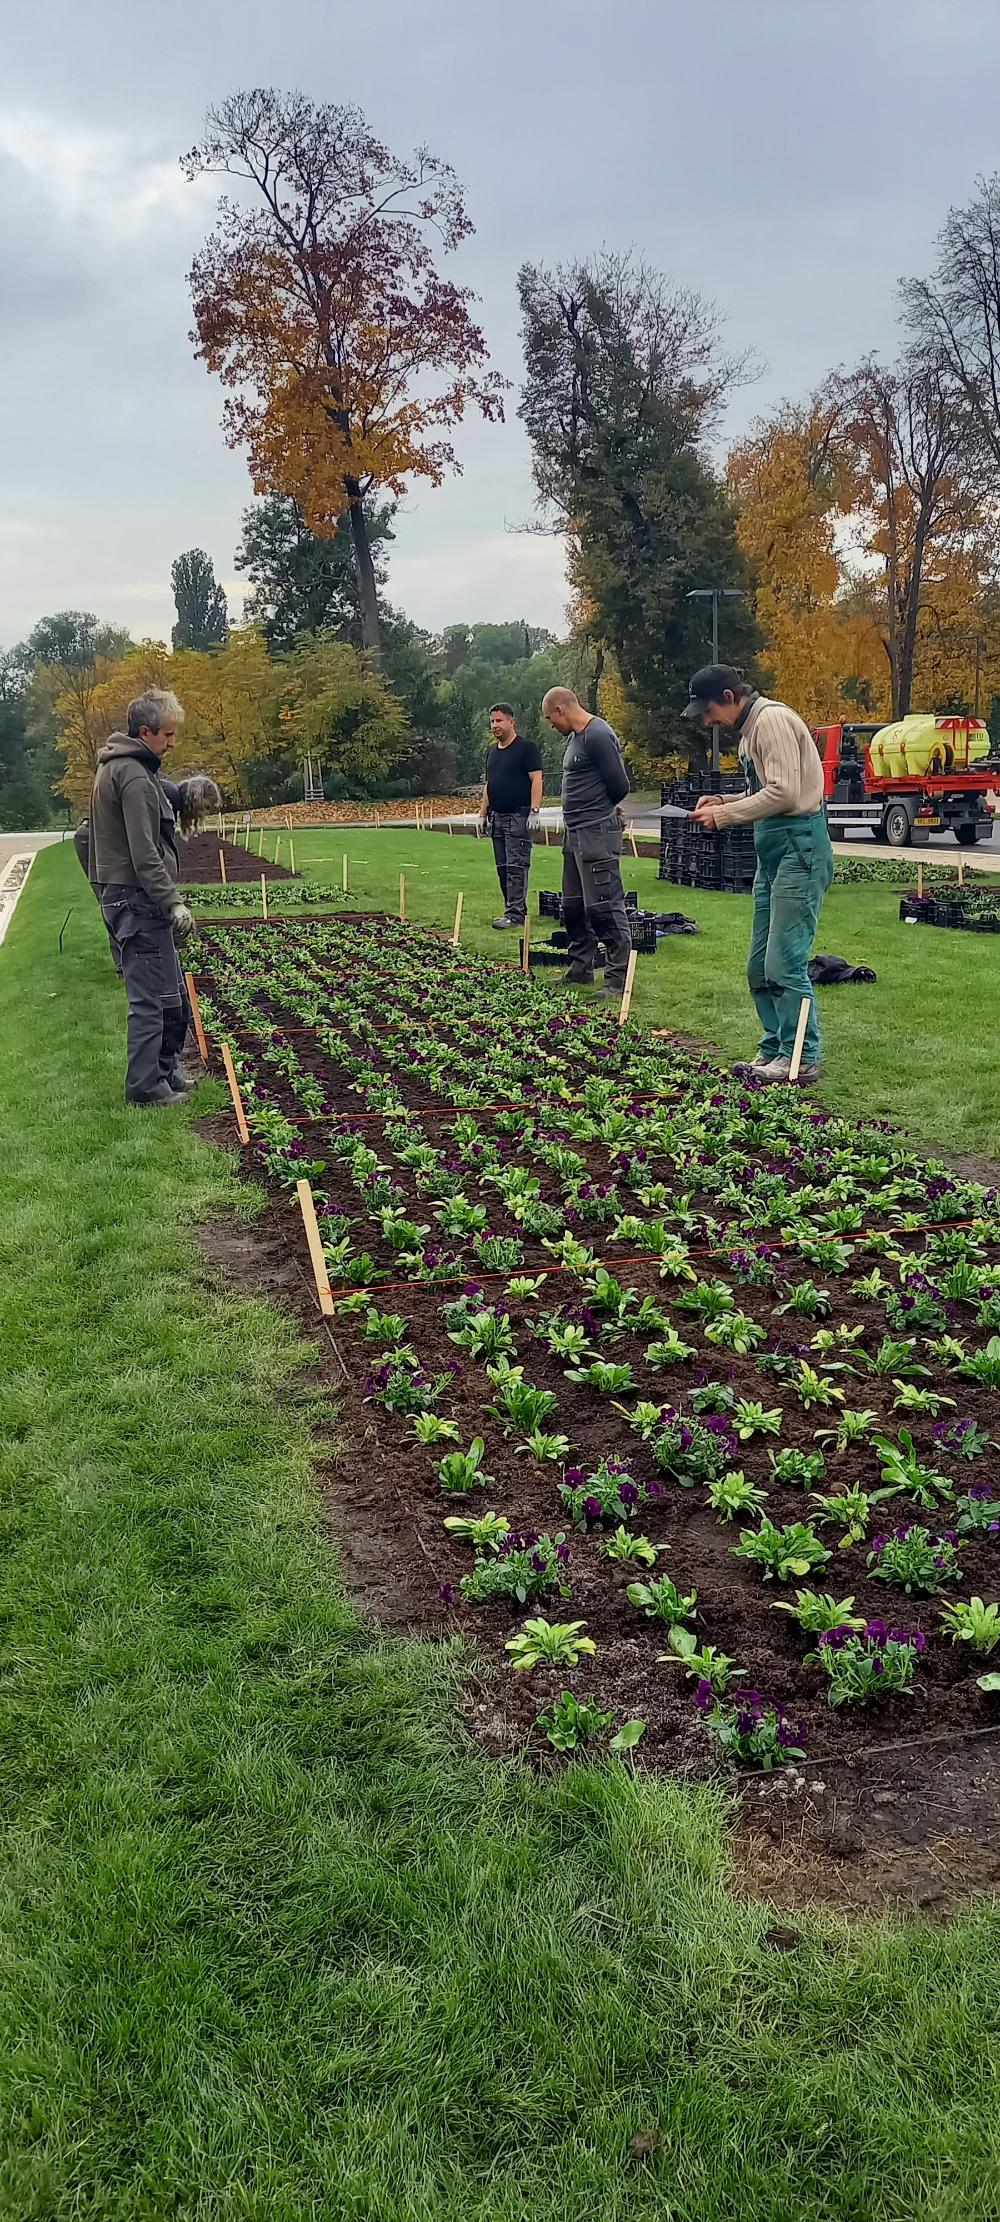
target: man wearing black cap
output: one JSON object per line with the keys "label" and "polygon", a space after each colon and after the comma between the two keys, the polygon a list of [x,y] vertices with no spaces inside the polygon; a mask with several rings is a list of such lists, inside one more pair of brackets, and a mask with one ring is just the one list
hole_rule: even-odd
{"label": "man wearing black cap", "polygon": [[744,797],[701,796],[692,816],[706,831],[753,823],[757,862],[751,940],[747,964],[748,985],[764,1032],[752,1069],[768,1081],[787,1081],[802,1000],[809,998],[810,1010],[798,1079],[807,1084],[819,1076],[820,1036],[808,967],[823,898],[833,878],[834,860],[823,804],[823,766],[809,729],[793,710],[754,691],[734,668],[716,664],[698,671],[691,680],[684,717],[708,730],[716,724],[737,737],[746,790]]}

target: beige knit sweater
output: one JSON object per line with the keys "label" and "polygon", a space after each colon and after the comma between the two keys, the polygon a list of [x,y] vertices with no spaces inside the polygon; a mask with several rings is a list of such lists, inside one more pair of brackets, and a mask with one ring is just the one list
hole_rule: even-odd
{"label": "beige knit sweater", "polygon": [[753,704],[740,734],[740,755],[750,760],[760,783],[760,792],[727,801],[718,811],[719,826],[733,826],[780,814],[801,815],[816,812],[823,803],[823,768],[817,747],[805,722],[786,705],[763,697]]}

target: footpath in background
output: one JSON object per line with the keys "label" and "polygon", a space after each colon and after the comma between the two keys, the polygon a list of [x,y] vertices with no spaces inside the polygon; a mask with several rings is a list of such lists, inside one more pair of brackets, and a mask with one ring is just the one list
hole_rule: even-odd
{"label": "footpath in background", "polygon": [[4,940],[16,906],[27,880],[34,858],[30,852],[13,856],[0,874],[0,944]]}

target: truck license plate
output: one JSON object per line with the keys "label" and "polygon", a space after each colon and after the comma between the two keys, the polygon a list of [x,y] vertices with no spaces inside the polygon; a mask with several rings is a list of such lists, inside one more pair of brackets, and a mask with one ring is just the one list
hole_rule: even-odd
{"label": "truck license plate", "polygon": [[918,814],[914,822],[919,827],[924,828],[939,827],[942,822],[940,815],[932,815]]}

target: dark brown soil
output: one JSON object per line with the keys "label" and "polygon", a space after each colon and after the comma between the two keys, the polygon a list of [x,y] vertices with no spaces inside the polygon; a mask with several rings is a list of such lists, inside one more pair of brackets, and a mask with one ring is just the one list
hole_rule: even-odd
{"label": "dark brown soil", "polygon": [[[537,1463],[505,1435],[484,1370],[449,1340],[441,1303],[457,1290],[399,1281],[392,1255],[334,1159],[321,1178],[332,1205],[349,1217],[386,1281],[371,1292],[379,1308],[401,1311],[425,1374],[455,1369],[444,1403],[465,1444],[481,1433],[490,1483],[474,1500],[445,1497],[435,1474],[439,1452],[419,1447],[410,1424],[366,1396],[374,1350],[357,1315],[320,1319],[300,1212],[249,1148],[242,1162],[269,1197],[256,1226],[204,1229],[205,1253],[238,1285],[269,1293],[316,1340],[337,1449],[322,1471],[329,1519],[353,1593],[387,1628],[430,1637],[461,1632],[486,1662],[467,1687],[467,1724],[491,1752],[557,1765],[535,1726],[538,1713],[566,1683],[565,1669],[512,1675],[503,1645],[530,1610],[585,1621],[598,1655],[573,1677],[575,1690],[646,1724],[642,1762],[692,1780],[712,1773],[716,1761],[680,1667],[662,1662],[668,1631],[629,1605],[625,1588],[644,1572],[606,1559],[599,1534],[575,1534],[558,1496],[559,1465]],[[909,1598],[868,1578],[865,1545],[839,1552],[836,1531],[821,1530],[833,1556],[810,1585],[855,1598],[857,1610],[927,1633],[912,1696],[831,1711],[821,1668],[805,1663],[806,1639],[774,1603],[790,1595],[731,1554],[746,1518],[727,1528],[711,1515],[702,1492],[667,1481],[633,1523],[666,1551],[658,1569],[698,1594],[699,1632],[745,1668],[745,1684],[780,1698],[804,1724],[805,1760],[773,1776],[742,1776],[736,1859],[741,1885],[791,1908],[816,1899],[856,1908],[902,1899],[934,1909],[1000,1880],[1000,1728],[994,1703],[975,1688],[982,1662],[939,1636],[940,1599]],[[805,1411],[784,1385],[712,1344],[649,1259],[629,1259],[625,1281],[660,1304],[697,1355],[685,1368],[651,1369],[640,1336],[601,1341],[601,1356],[628,1361],[640,1396],[679,1405],[699,1378],[723,1381],[738,1395],[783,1407],[781,1446],[810,1446],[827,1416]],[[532,1302],[503,1297],[528,1379],[558,1396],[555,1417],[585,1474],[604,1456],[620,1456],[647,1487],[663,1477],[613,1401],[567,1379],[561,1364],[530,1331],[539,1310],[582,1301],[579,1282],[554,1276]],[[569,1535],[571,1596],[528,1606],[462,1603],[458,1589],[473,1554],[446,1534],[446,1513],[502,1509],[515,1529]],[[301,1066],[322,1085],[328,1110],[359,1116],[344,1075],[287,1009],[262,995],[255,1009],[291,1037]],[[295,1120],[306,1149],[324,1154],[324,1133],[265,1059],[263,1045],[233,1022],[226,1031],[256,1057],[258,1092]],[[800,1491],[774,1483],[766,1437],[753,1436],[733,1461],[768,1492],[767,1513],[778,1522],[816,1515]],[[740,1285],[737,1302],[789,1351],[805,1349],[817,1323],[776,1313],[770,1292]],[[998,1594],[1000,1541],[983,1535],[964,1547],[962,1596]],[[932,1367],[935,1387],[987,1430],[996,1428],[996,1395]],[[393,1075],[431,1142],[446,1147],[451,1118],[421,1083]],[[821,1274],[835,1300],[827,1325],[872,1326],[872,1313],[852,1296],[850,1275]],[[895,1431],[892,1381],[845,1375],[848,1405],[872,1405]],[[830,1456],[826,1489],[873,1482],[871,1449]],[[394,1161],[393,1175],[418,1221],[431,1211],[406,1166]],[[902,1497],[885,1509],[884,1525],[908,1518],[941,1527],[948,1515],[922,1514]],[[907,1418],[925,1462],[939,1465],[929,1416]],[[956,1470],[957,1488],[997,1476],[993,1453]],[[580,1229],[609,1263],[628,1254],[595,1223]],[[482,1190],[494,1231],[515,1232],[493,1191]],[[524,1273],[553,1265],[540,1244],[524,1241]],[[213,1138],[232,1147],[234,1125],[228,1113],[205,1123]],[[609,1170],[602,1148],[575,1144],[600,1179]],[[226,998],[204,977],[218,1021],[226,1025]],[[536,1163],[543,1195],[559,1195],[558,1178]],[[366,1063],[392,1070],[391,1058],[365,1048]],[[667,1157],[651,1167],[655,1178],[677,1177]],[[377,1147],[381,1129],[376,1117],[362,1129]],[[463,1187],[476,1199],[476,1176],[467,1169]]]}
{"label": "dark brown soil", "polygon": [[225,859],[226,873],[228,883],[259,883],[262,875],[269,879],[288,879],[294,876],[285,866],[273,863],[263,856],[258,856],[253,844],[249,851],[240,844],[234,844],[213,833],[202,833],[191,836],[180,848],[180,878],[182,885],[221,884],[219,857],[220,849]]}
{"label": "dark brown soil", "polygon": [[[720,1528],[693,1492],[671,1489],[643,1511],[643,1532],[670,1545],[664,1565],[681,1586],[695,1586],[710,1639],[751,1665],[754,1683],[780,1692],[808,1720],[808,1758],[795,1769],[746,1781],[735,1843],[741,1885],[791,1908],[817,1900],[855,1908],[901,1899],[940,1909],[957,1897],[1000,1881],[1000,1754],[987,1700],[974,1690],[975,1668],[951,1646],[930,1644],[913,1698],[834,1714],[823,1702],[822,1676],[802,1663],[802,1641],[787,1616],[770,1612],[772,1589],[729,1553],[739,1531]],[[474,1628],[440,1594],[470,1569],[470,1552],[447,1537],[431,1453],[416,1448],[407,1422],[363,1400],[369,1354],[355,1319],[320,1320],[298,1207],[278,1191],[252,1230],[223,1224],[201,1231],[205,1252],[235,1284],[271,1295],[319,1345],[338,1449],[321,1473],[329,1520],[350,1589],[386,1628],[428,1637],[460,1629],[499,1664],[523,1611],[498,1605],[477,1606]],[[573,1598],[550,1612],[585,1619],[599,1650],[599,1701],[647,1722],[643,1761],[694,1780],[712,1772],[712,1755],[680,1669],[656,1663],[667,1633],[628,1606],[623,1593],[632,1573],[601,1558],[598,1538],[570,1533]],[[552,1533],[561,1526],[552,1472],[517,1454],[483,1404],[489,1387],[471,1364],[457,1375],[448,1402],[465,1441],[484,1434],[487,1468],[497,1479],[482,1501],[505,1509],[515,1525]],[[547,1764],[531,1741],[536,1714],[564,1685],[564,1672],[544,1669],[528,1678],[495,1671],[470,1681],[466,1712],[470,1729],[498,1756],[526,1752]],[[656,1468],[617,1414],[565,1379],[557,1362],[532,1343],[530,1377],[559,1391],[559,1417],[585,1470],[602,1455],[627,1455],[636,1478],[653,1479]],[[409,1286],[404,1307],[425,1370],[441,1370],[457,1356],[440,1320],[440,1292]],[[832,1564],[819,1586],[854,1590],[860,1610],[886,1613],[886,1590]],[[995,1590],[996,1545],[983,1540],[967,1551],[965,1594]],[[761,1386],[752,1364],[706,1348],[704,1370],[756,1395]],[[668,1398],[678,1375],[649,1375],[631,1345],[628,1354],[642,1392]],[[810,1441],[813,1422],[786,1403],[783,1443]],[[895,1599],[891,1609],[905,1625],[933,1627],[933,1608]],[[775,1519],[801,1516],[801,1494],[770,1488]],[[745,1470],[770,1481],[760,1446],[746,1446]],[[204,1124],[214,1139],[232,1145],[232,1121],[225,1115]],[[635,1285],[663,1291],[648,1267],[629,1271]],[[744,1290],[745,1309],[768,1316],[767,1297]],[[509,1307],[520,1349],[527,1344],[517,1304]],[[836,1469],[836,1481],[853,1478],[851,1453]]]}

